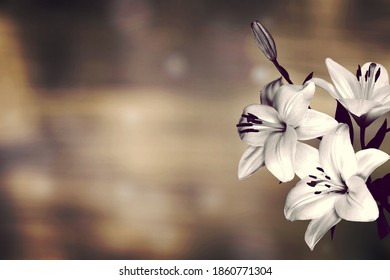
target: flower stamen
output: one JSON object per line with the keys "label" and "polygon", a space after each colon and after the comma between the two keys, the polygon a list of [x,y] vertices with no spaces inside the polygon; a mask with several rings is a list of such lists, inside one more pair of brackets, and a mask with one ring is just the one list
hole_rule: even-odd
{"label": "flower stamen", "polygon": [[240,123],[235,125],[237,126],[235,127],[242,127],[253,126],[253,123]]}
{"label": "flower stamen", "polygon": [[380,77],[381,69],[382,68],[378,68],[378,70],[375,75],[375,81],[373,82],[377,82],[378,78]]}
{"label": "flower stamen", "polygon": [[360,77],[362,76],[361,70],[361,66],[359,64],[358,67],[356,74],[357,80],[360,81]]}
{"label": "flower stamen", "polygon": [[317,175],[317,176],[313,175],[309,175],[310,178],[315,179],[313,180],[305,183],[309,186],[313,188],[318,186],[321,187],[325,187],[330,190],[326,190],[319,191],[317,190],[313,193],[317,195],[325,192],[326,194],[335,193],[343,194],[348,193],[348,188],[343,180],[342,184],[332,181],[330,176],[327,175],[322,167],[316,167],[316,169],[322,173],[318,174]]}
{"label": "flower stamen", "polygon": [[256,133],[260,131],[256,129],[244,129],[239,132],[242,133],[256,132]]}
{"label": "flower stamen", "polygon": [[241,114],[242,118],[246,118],[246,122],[242,122],[236,125],[237,128],[246,127],[253,127],[251,128],[250,128],[239,130],[239,133],[260,132],[260,130],[267,128],[273,128],[277,130],[275,131],[285,131],[286,127],[286,124],[282,123],[273,123],[265,121],[259,118],[256,115],[249,113],[245,114]]}
{"label": "flower stamen", "polygon": [[360,82],[361,88],[360,98],[364,99],[369,99],[370,95],[373,91],[375,83],[376,83],[379,78],[381,73],[380,68],[375,72],[377,65],[376,63],[371,63],[368,68],[364,76],[364,80],[360,79],[360,78],[362,74],[360,65],[358,65],[358,67],[356,75],[358,81]]}
{"label": "flower stamen", "polygon": [[315,168],[321,172],[324,172],[324,169],[320,167],[317,167]]}

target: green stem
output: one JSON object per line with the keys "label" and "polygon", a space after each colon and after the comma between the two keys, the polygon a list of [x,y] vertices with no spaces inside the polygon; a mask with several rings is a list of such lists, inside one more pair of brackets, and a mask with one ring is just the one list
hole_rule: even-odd
{"label": "green stem", "polygon": [[366,127],[367,126],[364,125],[360,126],[360,138],[361,148],[362,150],[366,148],[365,141],[365,135]]}

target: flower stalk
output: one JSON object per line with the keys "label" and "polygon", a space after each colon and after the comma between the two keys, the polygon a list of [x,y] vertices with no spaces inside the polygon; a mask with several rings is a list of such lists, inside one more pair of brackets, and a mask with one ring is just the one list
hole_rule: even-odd
{"label": "flower stalk", "polygon": [[367,126],[364,125],[360,126],[360,141],[362,151],[364,149],[366,149],[365,138],[366,127]]}
{"label": "flower stalk", "polygon": [[264,54],[274,65],[283,77],[289,84],[293,84],[286,69],[282,66],[281,66],[277,60],[277,51],[275,42],[270,32],[258,21],[251,22],[251,29],[256,41],[256,43],[259,48]]}

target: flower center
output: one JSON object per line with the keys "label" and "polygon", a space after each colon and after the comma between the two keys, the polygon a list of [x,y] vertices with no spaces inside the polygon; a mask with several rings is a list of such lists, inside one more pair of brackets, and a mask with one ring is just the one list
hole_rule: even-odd
{"label": "flower center", "polygon": [[276,131],[284,132],[286,129],[286,124],[281,122],[282,123],[274,123],[266,121],[262,119],[261,119],[255,115],[250,113],[246,113],[248,114],[242,114],[242,118],[247,120],[243,121],[236,125],[237,128],[239,128],[239,133],[243,133],[258,132],[265,129],[272,128]]}
{"label": "flower center", "polygon": [[315,168],[320,172],[316,175],[309,175],[309,177],[313,179],[312,181],[308,182],[307,181],[307,185],[313,188],[319,187],[321,187],[321,190],[318,190],[318,188],[314,192],[315,195],[323,194],[336,193],[343,194],[348,193],[348,188],[345,183],[346,182],[342,182],[341,184],[336,182],[331,179],[331,177],[326,174],[323,168],[319,167]]}
{"label": "flower center", "polygon": [[363,78],[361,68],[359,64],[358,67],[356,74],[356,78],[360,83],[362,91],[361,92],[362,96],[360,97],[363,99],[369,99],[370,95],[373,91],[375,83],[376,83],[380,76],[381,72],[381,70],[379,66],[378,69],[375,74],[376,67],[378,66],[374,63],[371,63]]}

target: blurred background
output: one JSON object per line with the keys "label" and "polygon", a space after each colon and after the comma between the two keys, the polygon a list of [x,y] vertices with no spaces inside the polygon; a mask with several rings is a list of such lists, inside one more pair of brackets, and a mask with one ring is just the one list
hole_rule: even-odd
{"label": "blurred background", "polygon": [[[291,223],[284,218],[283,210],[286,194],[297,180],[281,185],[265,168],[243,182],[237,179],[237,164],[246,146],[238,137],[235,126],[245,105],[258,102],[260,88],[280,75],[257,48],[249,27],[251,21],[260,19],[273,34],[278,48],[279,62],[288,69],[294,82],[301,83],[311,70],[319,77],[330,80],[323,60],[328,56],[354,72],[358,64],[373,60],[390,69],[390,2],[386,0],[367,1],[363,0],[321,1],[293,0],[257,1],[212,0],[185,1],[173,0],[77,0],[60,1],[40,0],[2,0],[0,6],[0,258],[7,259],[383,259],[390,258],[390,238],[379,241],[375,223],[351,223],[343,221],[337,226],[334,241],[328,233],[311,253],[303,240],[307,221]],[[325,92],[318,90],[311,106],[315,109],[334,115],[335,103]],[[388,164],[376,171],[376,176],[382,176],[388,172]],[[381,125],[385,116],[373,124],[371,133]],[[389,153],[389,144],[383,148]]]}

